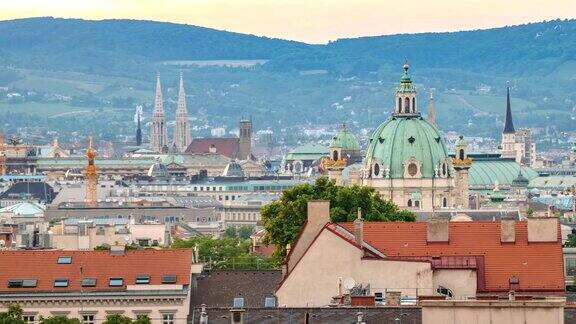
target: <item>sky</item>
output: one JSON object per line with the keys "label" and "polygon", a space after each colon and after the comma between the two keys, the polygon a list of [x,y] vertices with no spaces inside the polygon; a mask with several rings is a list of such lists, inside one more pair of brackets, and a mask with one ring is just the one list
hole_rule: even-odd
{"label": "sky", "polygon": [[403,33],[468,30],[519,24],[559,18],[576,18],[576,0],[0,0],[0,20],[19,18],[45,16],[92,19],[122,18],[177,22],[237,32],[316,43],[323,43],[340,38]]}

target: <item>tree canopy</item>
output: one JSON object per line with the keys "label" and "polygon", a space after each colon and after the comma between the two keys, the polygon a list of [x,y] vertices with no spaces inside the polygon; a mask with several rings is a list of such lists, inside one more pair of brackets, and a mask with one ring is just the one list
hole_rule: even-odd
{"label": "tree canopy", "polygon": [[325,178],[318,178],[314,184],[301,184],[283,192],[279,200],[264,206],[261,210],[261,219],[267,233],[265,239],[267,243],[273,243],[276,247],[275,256],[281,258],[286,254],[286,245],[293,242],[307,218],[307,203],[311,200],[326,200],[330,202],[330,212],[331,220],[335,222],[353,221],[357,216],[357,209],[361,208],[363,218],[368,221],[415,221],[415,216],[412,212],[401,209],[393,202],[382,199],[372,187],[355,186],[345,187],[335,185],[335,183]]}
{"label": "tree canopy", "polygon": [[151,322],[150,318],[146,315],[144,315],[138,316],[138,318],[134,320],[132,318],[119,314],[109,314],[111,315],[107,315],[106,320],[102,323],[105,324],[151,324]]}
{"label": "tree canopy", "polygon": [[25,323],[22,316],[23,315],[23,311],[19,305],[9,305],[7,311],[5,312],[0,312],[0,324],[25,324]]}
{"label": "tree canopy", "polygon": [[185,240],[176,239],[171,246],[171,248],[197,248],[200,259],[214,269],[264,269],[272,267],[269,261],[264,257],[253,255],[250,250],[252,241],[238,237],[228,237],[226,235],[220,238],[208,236],[193,237]]}

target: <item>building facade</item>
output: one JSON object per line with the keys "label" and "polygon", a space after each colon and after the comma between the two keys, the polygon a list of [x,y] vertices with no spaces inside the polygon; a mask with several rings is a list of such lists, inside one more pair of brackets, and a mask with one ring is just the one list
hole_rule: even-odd
{"label": "building facade", "polygon": [[193,259],[191,250],[133,250],[113,249],[109,251],[0,251],[0,312],[13,303],[20,306],[28,323],[37,323],[42,318],[60,315],[78,319],[83,323],[102,323],[109,314],[120,314],[134,319],[142,315],[148,316],[153,323],[172,324],[186,323],[190,301],[190,279]]}
{"label": "building facade", "polygon": [[404,73],[396,92],[396,106],[393,115],[378,127],[370,137],[361,174],[362,178],[361,183],[365,186],[370,186],[376,189],[382,197],[391,200],[403,208],[424,209],[444,208],[456,206],[457,188],[466,185],[455,183],[462,177],[456,176],[460,170],[454,168],[442,135],[438,129],[429,121],[423,118],[417,108],[416,90],[408,73],[409,66],[404,64]]}

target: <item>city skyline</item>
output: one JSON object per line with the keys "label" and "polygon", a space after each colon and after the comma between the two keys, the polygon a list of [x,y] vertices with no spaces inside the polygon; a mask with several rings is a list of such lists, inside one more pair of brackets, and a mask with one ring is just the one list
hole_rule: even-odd
{"label": "city skyline", "polygon": [[346,38],[404,33],[435,32],[482,29],[535,22],[546,20],[576,18],[576,1],[562,0],[551,3],[540,0],[535,0],[527,4],[523,2],[505,2],[494,0],[461,2],[453,0],[439,0],[422,3],[362,0],[352,2],[343,0],[321,1],[248,0],[240,2],[225,0],[206,1],[202,0],[175,0],[161,4],[150,0],[124,0],[120,1],[104,0],[90,0],[81,2],[64,0],[49,4],[39,0],[24,0],[0,5],[0,19],[5,20],[29,17],[48,16],[89,19],[141,19],[188,24],[224,30],[270,37],[302,41],[310,43],[324,43],[340,38]]}

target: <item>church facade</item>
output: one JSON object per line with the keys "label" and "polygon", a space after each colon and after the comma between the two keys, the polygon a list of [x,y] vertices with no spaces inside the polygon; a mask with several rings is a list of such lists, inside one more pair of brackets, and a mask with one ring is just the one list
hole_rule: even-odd
{"label": "church facade", "polygon": [[[462,138],[459,146],[462,156],[457,156],[454,160],[450,157],[442,135],[436,126],[428,120],[423,118],[418,109],[417,93],[408,72],[409,66],[405,64],[403,74],[396,92],[394,113],[374,131],[369,140],[360,174],[362,185],[373,187],[383,198],[391,200],[403,208],[431,210],[437,208],[447,208],[451,207],[468,208],[467,176],[471,161],[467,156],[465,143]],[[453,162],[457,162],[459,167],[455,168]]]}

